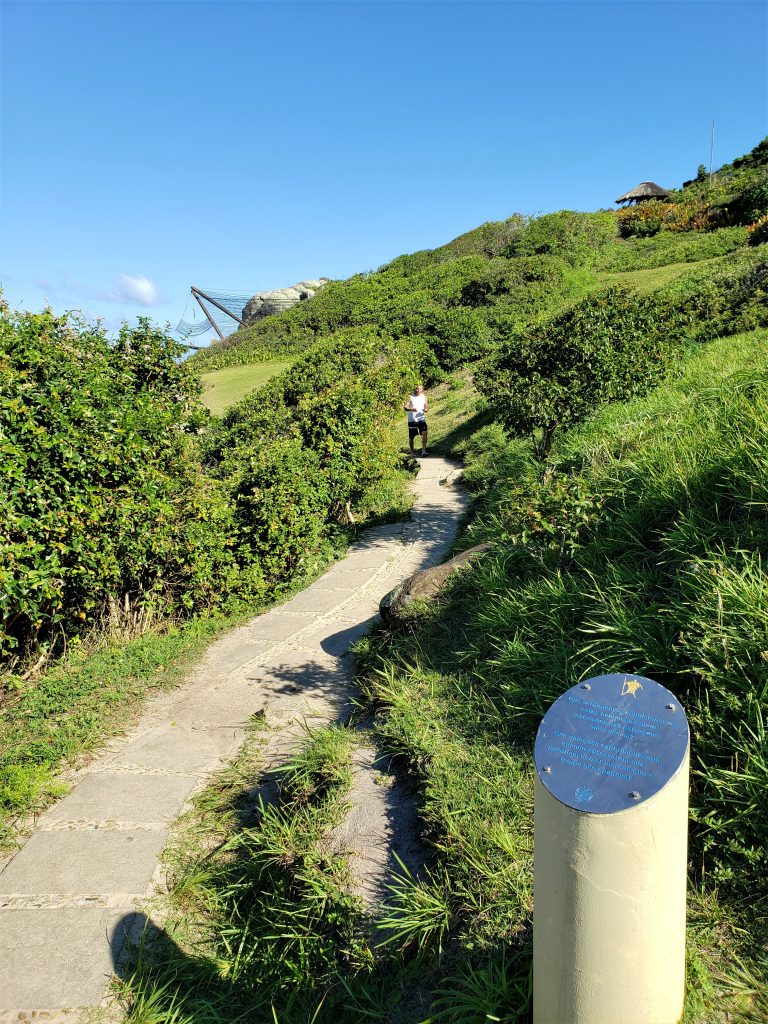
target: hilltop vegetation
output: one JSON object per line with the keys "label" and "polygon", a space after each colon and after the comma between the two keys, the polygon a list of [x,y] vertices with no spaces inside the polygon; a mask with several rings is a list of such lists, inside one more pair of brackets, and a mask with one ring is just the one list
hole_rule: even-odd
{"label": "hilltop vegetation", "polygon": [[[379,634],[361,646],[361,684],[383,746],[417,781],[432,861],[423,880],[402,879],[379,923],[393,938],[385,950],[372,948],[369,922],[343,892],[343,866],[323,875],[322,834],[344,786],[316,784],[316,801],[289,793],[285,808],[260,820],[231,846],[256,878],[267,870],[283,918],[305,923],[298,946],[259,932],[263,903],[205,892],[196,908],[208,931],[193,985],[181,985],[178,964],[148,968],[165,1019],[228,1020],[247,1010],[267,952],[270,978],[256,994],[267,1021],[384,1019],[398,999],[409,1022],[408,988],[427,978],[433,1022],[527,1021],[530,924],[530,748],[534,726],[553,697],[586,674],[622,670],[648,674],[678,692],[694,726],[693,881],[688,1021],[768,1020],[764,998],[766,925],[765,721],[768,607],[763,556],[768,544],[768,335],[768,139],[712,177],[701,173],[670,199],[619,212],[559,213],[487,224],[435,250],[399,257],[373,273],[330,284],[314,298],[182,363],[177,346],[145,320],[110,343],[99,329],[52,313],[0,315],[0,453],[8,469],[0,493],[0,654],[4,662],[0,740],[0,808],[12,814],[39,803],[65,746],[58,741],[77,700],[98,720],[96,676],[78,693],[40,667],[129,617],[138,631],[213,613],[259,608],[320,568],[366,518],[403,513],[408,466],[395,427],[403,396],[416,377],[445,388],[462,425],[443,447],[462,456],[479,502],[465,541],[490,540],[491,552],[398,635]],[[292,361],[288,368],[214,418],[200,404],[199,373],[276,358]],[[331,923],[307,908],[319,892],[338,912]],[[332,740],[322,757],[348,760],[348,745]],[[213,981],[247,968],[251,973],[225,989]],[[271,859],[278,832],[285,858]],[[247,966],[232,951],[249,948]]]}

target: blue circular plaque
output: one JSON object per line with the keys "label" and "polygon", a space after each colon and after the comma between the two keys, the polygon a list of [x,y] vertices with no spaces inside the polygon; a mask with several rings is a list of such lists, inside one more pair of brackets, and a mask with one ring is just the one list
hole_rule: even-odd
{"label": "blue circular plaque", "polygon": [[689,742],[689,729],[685,714],[676,697],[659,683],[645,677],[621,674],[610,674],[592,678],[569,689],[552,704],[542,720],[536,738],[534,756],[537,773],[547,790],[561,802],[577,810],[600,814],[622,811],[636,806],[658,793],[677,773],[685,758]]}

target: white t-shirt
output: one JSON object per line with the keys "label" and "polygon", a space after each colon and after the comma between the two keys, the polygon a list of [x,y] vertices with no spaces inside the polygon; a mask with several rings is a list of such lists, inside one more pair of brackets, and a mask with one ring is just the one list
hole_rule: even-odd
{"label": "white t-shirt", "polygon": [[408,410],[408,423],[414,423],[424,422],[426,418],[425,409],[427,402],[427,396],[423,393],[419,395],[415,394],[410,394],[408,403],[412,408]]}

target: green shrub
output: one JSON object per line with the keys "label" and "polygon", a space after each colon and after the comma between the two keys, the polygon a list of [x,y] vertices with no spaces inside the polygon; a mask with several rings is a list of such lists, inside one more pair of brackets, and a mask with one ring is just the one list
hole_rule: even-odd
{"label": "green shrub", "polygon": [[738,224],[749,225],[768,214],[768,176],[762,180],[757,181],[745,189],[729,206],[729,211],[733,220]]}
{"label": "green shrub", "polygon": [[0,311],[0,452],[4,470],[0,487],[0,657],[23,656],[37,647],[55,645],[98,623],[113,596],[171,613],[206,607],[216,600],[217,578],[226,571],[227,558],[210,527],[225,531],[227,514],[217,487],[200,476],[194,436],[207,415],[197,401],[199,383],[179,359],[182,349],[143,319],[136,328],[123,328],[116,343],[110,344],[101,329],[50,313],[16,314]]}
{"label": "green shrub", "polygon": [[230,497],[233,520],[233,555],[242,575],[236,586],[246,590],[277,586],[303,568],[332,543],[340,528],[377,507],[401,460],[391,424],[409,387],[432,363],[430,353],[417,340],[382,338],[370,327],[340,330],[314,345],[286,371],[230,409],[205,441],[204,456],[209,469]]}
{"label": "green shrub", "polygon": [[712,230],[731,222],[724,210],[715,203],[711,195],[704,196],[683,194],[679,197],[674,197],[671,201],[649,200],[621,210],[616,214],[620,235],[625,238],[634,237],[641,238],[656,235],[660,230],[665,229],[674,232],[683,232]]}
{"label": "green shrub", "polygon": [[479,254],[490,258],[503,254],[527,223],[527,218],[520,214],[516,214],[504,221],[488,222],[460,236],[443,246],[433,251],[433,257],[449,259],[458,255]]}
{"label": "green shrub", "polygon": [[524,256],[550,255],[559,257],[570,265],[579,266],[592,263],[615,239],[617,230],[615,215],[609,212],[581,213],[570,211],[561,211],[532,219],[514,239],[504,252],[505,257],[513,258]]}
{"label": "green shrub", "polygon": [[478,379],[500,418],[514,435],[532,437],[537,458],[545,459],[557,428],[581,422],[602,404],[642,393],[663,377],[672,358],[675,336],[669,329],[675,314],[654,296],[639,299],[629,290],[614,288],[588,298],[541,327],[514,337],[503,349],[499,357]]}
{"label": "green shrub", "polygon": [[619,228],[619,233],[622,238],[644,238],[651,237],[659,233],[663,227],[668,226],[669,220],[675,209],[674,204],[657,200],[649,200],[618,211],[616,217]]}
{"label": "green shrub", "polygon": [[320,456],[304,447],[299,437],[271,438],[268,445],[256,444],[239,453],[240,471],[228,481],[236,524],[233,552],[240,566],[250,574],[248,588],[251,596],[256,596],[268,586],[287,581],[322,545],[330,484],[321,469]]}

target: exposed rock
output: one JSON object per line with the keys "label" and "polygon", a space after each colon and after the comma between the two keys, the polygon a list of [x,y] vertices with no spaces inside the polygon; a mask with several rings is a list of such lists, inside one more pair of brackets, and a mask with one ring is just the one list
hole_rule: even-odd
{"label": "exposed rock", "polygon": [[432,568],[414,573],[388,593],[381,599],[379,608],[382,619],[389,626],[397,625],[401,620],[401,612],[415,600],[424,600],[436,596],[444,585],[448,577],[459,568],[472,562],[489,548],[490,544],[486,542],[465,551],[446,562]]}
{"label": "exposed rock", "polygon": [[290,287],[266,291],[258,292],[247,302],[242,311],[242,318],[246,326],[250,325],[265,317],[279,313],[295,305],[312,297],[330,279],[324,278],[301,281]]}

